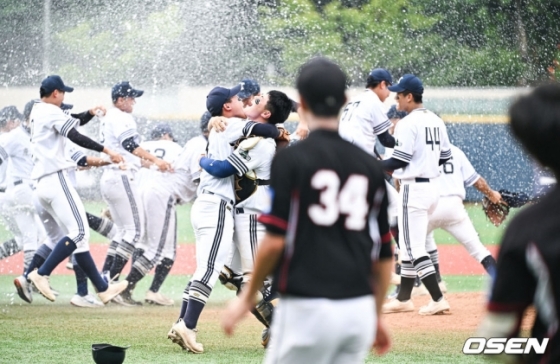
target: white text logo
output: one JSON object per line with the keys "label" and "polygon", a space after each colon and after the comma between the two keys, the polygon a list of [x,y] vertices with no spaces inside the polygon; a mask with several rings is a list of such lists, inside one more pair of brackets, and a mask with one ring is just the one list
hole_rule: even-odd
{"label": "white text logo", "polygon": [[540,341],[536,338],[488,338],[470,338],[466,340],[463,349],[463,353],[468,355],[491,354],[499,354],[503,353],[508,354],[526,354],[530,353],[543,354],[545,353],[549,338],[545,338]]}

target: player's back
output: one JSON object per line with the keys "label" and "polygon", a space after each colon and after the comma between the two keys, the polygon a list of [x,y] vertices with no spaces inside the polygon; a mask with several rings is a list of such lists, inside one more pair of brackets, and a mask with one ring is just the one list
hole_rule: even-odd
{"label": "player's back", "polygon": [[465,187],[471,186],[480,177],[466,156],[464,152],[454,145],[451,145],[452,158],[440,166],[440,176],[437,180],[439,185],[440,196],[458,196],[464,199],[466,194]]}
{"label": "player's back", "polygon": [[3,149],[10,157],[13,164],[11,172],[15,181],[20,181],[25,179],[29,179],[33,168],[33,162],[31,152],[31,136],[21,125],[7,133],[2,133],[0,136],[0,149]]}
{"label": "player's back", "polygon": [[[136,122],[131,114],[124,112],[117,108],[110,108],[100,122],[100,142],[110,149],[117,152],[122,155],[128,168],[130,169],[137,170],[140,166],[140,159],[131,153],[123,147],[122,142],[127,139],[133,138],[138,145],[140,142],[140,138],[137,130],[137,126]],[[102,155],[102,158],[109,160],[107,156]],[[113,168],[117,167],[111,166]]]}
{"label": "player's back", "polygon": [[[167,162],[172,163],[177,159],[182,149],[178,143],[170,140],[152,140],[150,141],[142,142],[140,145],[143,149],[157,157]],[[137,183],[142,186],[148,183],[149,181],[162,173],[158,170],[154,169],[141,168],[138,172],[136,176]]]}
{"label": "player's back", "polygon": [[502,307],[507,309],[512,307],[525,308],[532,303],[538,312],[530,337],[535,337],[540,340],[544,337],[550,338],[547,348],[548,357],[545,361],[535,358],[526,362],[531,363],[560,363],[560,335],[558,331],[560,306],[560,241],[560,191],[557,187],[537,204],[525,208],[518,213],[509,224],[504,235],[497,261],[499,270],[495,280],[489,307],[491,311],[499,311]]}
{"label": "player's back", "polygon": [[[272,173],[275,201],[279,198],[291,199],[288,225],[286,253],[282,265],[277,271],[277,286],[281,293],[305,297],[348,298],[371,294],[369,279],[371,267],[371,260],[379,246],[377,238],[375,242],[371,235],[379,234],[377,218],[379,209],[383,209],[386,221],[386,200],[383,173],[379,162],[358,147],[342,139],[336,131],[318,130],[312,132],[308,138],[292,147],[279,151],[273,162]],[[277,195],[280,188],[291,191],[291,196]],[[283,166],[291,167],[283,175]],[[281,269],[287,269],[287,276]],[[266,224],[266,216],[261,220]]]}

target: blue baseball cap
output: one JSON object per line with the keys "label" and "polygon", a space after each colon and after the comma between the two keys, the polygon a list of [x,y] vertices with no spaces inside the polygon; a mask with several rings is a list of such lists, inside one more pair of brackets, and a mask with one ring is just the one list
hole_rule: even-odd
{"label": "blue baseball cap", "polygon": [[172,139],[173,137],[173,133],[172,129],[169,124],[165,123],[163,123],[156,125],[153,130],[152,128],[151,135],[151,139],[153,140],[161,138],[163,135],[168,134]]}
{"label": "blue baseball cap", "polygon": [[370,72],[369,77],[374,81],[380,82],[383,81],[387,82],[390,86],[392,83],[392,77],[390,73],[385,69],[381,68],[378,68],[374,69]]}
{"label": "blue baseball cap", "polygon": [[111,93],[112,99],[114,103],[119,97],[129,97],[136,98],[142,96],[144,92],[143,90],[135,89],[130,85],[129,81],[123,81],[113,86]]}
{"label": "blue baseball cap", "polygon": [[213,88],[207,96],[206,105],[207,109],[212,116],[220,116],[222,112],[223,105],[230,99],[234,96],[238,95],[243,85],[239,84],[238,85],[230,89],[218,86],[218,87]]}
{"label": "blue baseball cap", "polygon": [[391,91],[399,93],[406,91],[416,94],[420,94],[419,95],[423,94],[424,89],[421,80],[417,77],[411,74],[406,74],[399,79],[398,83],[387,88]]}
{"label": "blue baseball cap", "polygon": [[386,115],[390,119],[396,118],[400,119],[404,118],[407,114],[408,113],[404,111],[400,111],[396,109],[396,105],[392,105]]}
{"label": "blue baseball cap", "polygon": [[208,128],[209,120],[210,120],[212,116],[210,113],[211,112],[206,111],[201,117],[200,122],[200,128],[203,133],[206,132],[208,132]]}
{"label": "blue baseball cap", "polygon": [[246,99],[253,95],[260,93],[260,87],[256,80],[250,79],[244,79],[242,81],[241,80],[242,88],[238,95],[241,99]]}
{"label": "blue baseball cap", "polygon": [[47,94],[57,90],[65,92],[71,92],[75,89],[73,88],[65,85],[63,81],[60,76],[56,75],[50,75],[43,80],[41,84],[41,87]]}

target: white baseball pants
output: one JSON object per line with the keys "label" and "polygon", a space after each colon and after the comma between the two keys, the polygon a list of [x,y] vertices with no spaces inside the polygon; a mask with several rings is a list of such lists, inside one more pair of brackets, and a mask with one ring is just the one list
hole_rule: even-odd
{"label": "white baseball pants", "polygon": [[427,234],[429,217],[433,212],[438,204],[439,196],[439,190],[435,179],[428,182],[405,181],[401,181],[401,187],[399,193],[400,202],[398,207],[399,217],[398,221],[400,253],[403,261],[413,261],[424,256],[429,257],[426,248],[426,238]]}
{"label": "white baseball pants", "polygon": [[239,212],[244,211],[238,208],[234,208],[235,212],[234,219],[234,230],[233,241],[235,249],[239,252],[241,267],[241,272],[244,276],[252,273],[259,243],[264,236],[266,231],[264,225],[258,222],[257,221],[257,214]]}
{"label": "white baseball pants", "polygon": [[60,227],[66,232],[66,236],[76,243],[77,248],[74,253],[81,253],[89,251],[89,237],[90,239],[89,227],[84,206],[78,194],[74,188],[69,182],[66,171],[59,171],[59,172],[48,175],[39,179],[36,186],[35,193],[41,205],[57,222]]}
{"label": "white baseball pants", "polygon": [[17,231],[13,230],[14,234],[20,236],[22,247],[24,251],[35,251],[41,235],[44,236],[36,222],[36,213],[33,201],[33,189],[25,182],[6,189],[6,203],[5,207],[13,222],[17,228]]}
{"label": "white baseball pants", "polygon": [[336,364],[363,363],[372,346],[376,332],[377,319],[375,313],[375,301],[372,295],[355,298],[335,300],[323,298],[298,298],[282,296],[275,310],[271,328],[272,336],[265,358],[265,364],[278,364],[282,363],[291,364]]}
{"label": "white baseball pants", "polygon": [[144,215],[140,197],[138,193],[137,188],[132,172],[117,170],[113,168],[106,168],[100,182],[102,195],[109,207],[114,224],[118,227],[118,232],[112,240],[118,242],[117,253],[128,259],[131,257],[135,247],[142,235],[142,231],[144,220]]}
{"label": "white baseball pants", "polygon": [[196,243],[196,257],[197,267],[191,281],[199,281],[212,288],[218,278],[219,273],[230,257],[230,253],[232,246],[234,220],[232,211],[233,207],[231,203],[226,201],[215,195],[201,194],[195,201],[191,210],[191,221],[195,233]]}
{"label": "white baseball pants", "polygon": [[434,213],[430,216],[428,226],[428,235],[426,239],[426,251],[433,251],[437,249],[435,241],[433,237],[433,230],[440,228],[448,232],[459,242],[465,247],[470,255],[479,262],[491,254],[487,248],[482,243],[465,209],[461,197],[457,196],[440,197],[440,198]]}

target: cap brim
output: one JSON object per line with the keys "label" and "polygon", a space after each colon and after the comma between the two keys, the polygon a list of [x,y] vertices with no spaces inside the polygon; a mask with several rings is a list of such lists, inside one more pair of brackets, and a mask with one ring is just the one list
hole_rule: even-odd
{"label": "cap brim", "polygon": [[238,85],[230,89],[229,90],[229,94],[228,99],[239,94],[241,92],[241,88],[242,88],[241,84]]}
{"label": "cap brim", "polygon": [[399,93],[405,91],[406,89],[401,86],[398,83],[397,85],[389,86],[388,88],[391,92],[395,92]]}
{"label": "cap brim", "polygon": [[248,92],[244,91],[242,91],[238,93],[237,96],[242,99],[246,99],[252,96],[252,94]]}
{"label": "cap brim", "polygon": [[143,95],[144,91],[142,90],[133,90],[131,94],[131,97],[138,98],[136,97],[141,97]]}
{"label": "cap brim", "polygon": [[73,105],[72,104],[68,104],[62,103],[60,107],[63,110],[69,110],[73,108]]}
{"label": "cap brim", "polygon": [[70,93],[73,92],[74,88],[68,86],[64,86],[62,90],[60,90],[66,92]]}

